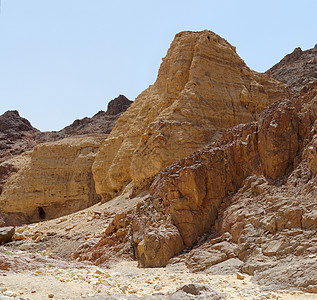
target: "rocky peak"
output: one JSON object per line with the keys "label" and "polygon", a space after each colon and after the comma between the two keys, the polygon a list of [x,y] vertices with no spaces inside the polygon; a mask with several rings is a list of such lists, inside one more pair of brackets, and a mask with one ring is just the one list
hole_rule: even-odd
{"label": "rocky peak", "polygon": [[131,181],[139,188],[147,186],[155,175],[171,163],[201,148],[218,135],[225,129],[238,124],[256,120],[264,108],[272,102],[287,97],[289,93],[285,86],[268,76],[250,70],[236,52],[235,47],[213,32],[205,30],[201,32],[182,32],[176,35],[160,67],[156,82],[138,96],[134,104],[120,117],[111,133],[110,137],[101,148],[94,164],[93,169],[97,192],[101,194],[104,198],[111,197]]}
{"label": "rocky peak", "polygon": [[75,135],[94,134],[109,134],[114,126],[116,121],[122,113],[126,111],[133,101],[128,100],[124,95],[119,95],[118,97],[110,101],[107,108],[106,112],[102,110],[97,113],[91,118],[87,117],[80,119],[75,120],[72,124],[66,127],[60,131],[56,133],[53,137],[54,140],[60,139],[62,137],[66,137]]}
{"label": "rocky peak", "polygon": [[300,92],[303,88],[307,89],[308,85],[314,85],[315,82],[317,82],[317,48],[315,44],[315,47],[311,49],[304,51],[299,47],[295,48],[293,52],[287,55],[278,63],[271,68],[266,72],[274,78],[281,81],[287,85],[295,92]]}
{"label": "rocky peak", "polygon": [[29,131],[33,130],[34,131],[38,131],[31,124],[27,119],[23,118],[20,116],[18,111],[14,110],[9,110],[4,113],[4,114],[0,116],[0,132],[3,133],[9,131]]}
{"label": "rocky peak", "polygon": [[123,95],[119,95],[119,96],[109,102],[108,105],[106,113],[108,115],[116,115],[121,113],[127,110],[127,108],[134,102],[132,101],[131,101]]}

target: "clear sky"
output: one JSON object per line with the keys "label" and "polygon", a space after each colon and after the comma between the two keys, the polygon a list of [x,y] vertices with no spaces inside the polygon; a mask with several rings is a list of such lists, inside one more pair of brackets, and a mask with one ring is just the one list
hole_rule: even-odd
{"label": "clear sky", "polygon": [[239,54],[252,69],[261,72],[265,71],[298,46],[305,50],[313,47],[317,42],[317,0],[237,1],[229,0],[159,0],[155,1],[147,0],[119,0],[2,0],[0,22],[0,114],[10,109],[17,109],[22,116],[30,120],[33,126],[41,130],[59,130],[79,118],[93,115],[100,110],[105,110],[108,101],[122,93],[132,100],[142,91],[155,81],[159,65],[176,33],[185,30],[211,30],[223,37],[236,47]]}

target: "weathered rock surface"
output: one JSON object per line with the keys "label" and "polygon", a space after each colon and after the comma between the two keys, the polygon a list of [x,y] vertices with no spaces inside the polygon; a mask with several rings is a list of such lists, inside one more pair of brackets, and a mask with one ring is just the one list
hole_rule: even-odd
{"label": "weathered rock surface", "polygon": [[[259,121],[237,126],[225,132],[221,139],[213,142],[203,149],[177,162],[160,172],[152,184],[150,196],[129,212],[116,216],[99,242],[78,252],[78,258],[88,259],[102,263],[108,260],[102,253],[116,242],[116,247],[137,258],[141,267],[163,266],[168,262],[168,258],[179,254],[183,248],[188,250],[170,262],[184,262],[193,271],[201,271],[212,272],[212,267],[229,259],[233,259],[238,262],[242,271],[254,275],[264,284],[289,288],[293,285],[306,291],[314,292],[317,284],[314,280],[316,265],[309,267],[309,275],[304,276],[305,261],[315,264],[314,256],[317,248],[315,238],[317,223],[315,208],[317,197],[316,155],[317,97],[301,104],[298,99],[279,101],[266,108],[260,117]],[[290,260],[297,266],[289,280],[283,279]],[[304,277],[294,283],[294,278],[299,274]],[[267,271],[273,272],[270,277],[260,274]],[[201,242],[207,233],[207,242]],[[189,250],[198,243],[203,245]],[[152,254],[154,248],[156,255]]]}
{"label": "weathered rock surface", "polygon": [[149,184],[158,173],[173,162],[203,147],[223,130],[238,124],[255,121],[266,106],[289,95],[285,86],[266,75],[257,73],[249,69],[237,54],[234,48],[226,40],[207,30],[202,32],[182,32],[177,34],[161,65],[156,82],[138,96],[134,104],[122,115],[108,138],[100,149],[93,167],[93,172],[97,191],[104,199],[108,199],[132,180],[135,188],[141,188]]}
{"label": "weathered rock surface", "polygon": [[[35,147],[33,151],[23,155],[25,161],[17,173],[10,177],[4,186],[3,191],[0,197],[0,208],[8,224],[18,224],[39,221],[54,218],[74,212],[92,205],[97,202],[99,198],[95,191],[91,168],[94,159],[101,142],[105,137],[105,135],[91,137],[77,137],[67,138],[59,141],[41,144]],[[22,158],[19,156],[16,161]]]}
{"label": "weathered rock surface", "polygon": [[314,48],[304,51],[299,47],[295,48],[293,52],[287,55],[278,63],[271,68],[265,73],[267,73],[274,78],[283,82],[286,84],[296,92],[299,92],[304,89],[308,89],[310,85],[317,83],[317,43]]}
{"label": "weathered rock surface", "polygon": [[13,236],[15,232],[15,228],[13,227],[1,227],[0,230],[0,244],[1,244],[11,241]]}

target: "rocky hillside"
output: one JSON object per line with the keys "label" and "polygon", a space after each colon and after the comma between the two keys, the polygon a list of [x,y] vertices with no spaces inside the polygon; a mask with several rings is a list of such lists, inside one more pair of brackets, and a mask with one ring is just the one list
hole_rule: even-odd
{"label": "rocky hillside", "polygon": [[81,119],[75,120],[72,124],[57,132],[41,132],[32,126],[30,122],[26,119],[21,117],[17,111],[8,111],[1,115],[0,116],[0,163],[1,163],[26,151],[33,149],[33,147],[39,143],[49,141],[55,141],[63,138],[77,135],[98,134],[109,134],[114,126],[116,121],[125,110],[131,105],[132,101],[128,100],[125,96],[120,95],[108,103],[107,111],[100,111],[90,118],[88,117]]}
{"label": "rocky hillside", "polygon": [[[203,149],[176,162],[159,173],[151,186],[149,195],[134,208],[127,212],[118,214],[107,228],[103,237],[93,245],[84,245],[77,250],[76,257],[102,263],[108,261],[110,255],[122,255],[129,253],[144,267],[154,267],[183,262],[193,271],[201,271],[213,273],[215,269],[238,270],[254,275],[254,279],[261,283],[272,287],[297,288],[313,293],[317,292],[316,256],[317,242],[316,238],[317,218],[316,204],[317,196],[317,90],[311,87],[307,94],[278,101],[265,108],[258,121],[239,125],[226,131],[222,136]],[[304,72],[302,82],[306,81]]]}
{"label": "rocky hillside", "polygon": [[317,85],[317,43],[314,48],[304,51],[299,47],[295,48],[293,52],[287,55],[278,63],[271,68],[266,72],[268,74],[274,78],[288,85],[294,92],[299,92],[303,89],[307,89],[312,85]]}
{"label": "rocky hillside", "polygon": [[256,120],[264,108],[271,103],[289,96],[289,92],[284,85],[265,74],[260,74],[249,69],[244,62],[237,54],[235,48],[224,39],[212,32],[206,30],[201,32],[182,32],[176,35],[160,67],[156,82],[138,96],[127,112],[121,116],[109,137],[103,144],[96,157],[93,167],[93,173],[97,191],[105,200],[109,200],[129,183],[136,189],[141,189],[148,186],[159,172],[175,161],[205,146],[210,140],[219,136],[224,129],[232,127],[238,124]]}

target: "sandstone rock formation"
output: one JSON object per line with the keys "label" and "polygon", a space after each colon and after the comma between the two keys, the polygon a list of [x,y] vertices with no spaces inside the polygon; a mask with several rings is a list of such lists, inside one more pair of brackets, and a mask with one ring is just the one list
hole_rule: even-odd
{"label": "sandstone rock formation", "polygon": [[91,171],[91,167],[100,144],[105,137],[105,134],[100,136],[82,137],[73,137],[54,142],[38,144],[32,152],[26,153],[14,160],[13,163],[23,158],[24,161],[18,172],[10,177],[4,186],[3,191],[0,197],[0,206],[1,212],[6,223],[14,225],[23,223],[27,223],[54,218],[74,212],[92,205],[98,201],[99,197],[95,192],[94,183]]}
{"label": "sandstone rock formation", "polygon": [[202,32],[182,32],[176,35],[161,65],[156,82],[138,96],[134,103],[119,120],[108,138],[100,149],[93,167],[93,171],[97,192],[105,199],[109,199],[131,181],[137,189],[148,185],[159,172],[170,164],[204,146],[213,138],[218,136],[223,129],[239,124],[256,120],[266,105],[290,95],[285,86],[266,75],[257,73],[249,69],[244,62],[237,54],[234,47],[225,40],[212,32],[206,30]]}
{"label": "sandstone rock formation", "polygon": [[304,51],[299,47],[295,48],[293,52],[287,55],[278,63],[271,68],[265,73],[267,73],[274,78],[283,82],[296,92],[300,92],[302,89],[306,89],[312,84],[317,84],[317,43],[314,48]]}
{"label": "sandstone rock formation", "polygon": [[[168,263],[168,257],[174,256],[187,249],[179,258],[173,259],[170,263],[183,261],[194,271],[212,271],[213,266],[231,259],[245,272],[253,275],[260,283],[284,288],[295,287],[310,292],[316,292],[316,241],[315,237],[317,225],[315,207],[317,196],[316,154],[317,96],[307,102],[300,103],[300,99],[283,100],[273,104],[264,110],[259,121],[237,126],[226,131],[221,138],[199,151],[173,164],[159,173],[152,185],[149,197],[125,214],[117,215],[100,240],[92,246],[80,249],[77,257],[104,263],[108,258],[103,255],[109,247],[115,247],[117,254],[128,253],[138,259],[140,266],[151,267],[163,266]],[[292,272],[285,281],[286,270],[292,270]],[[197,244],[202,246],[189,250]]]}

